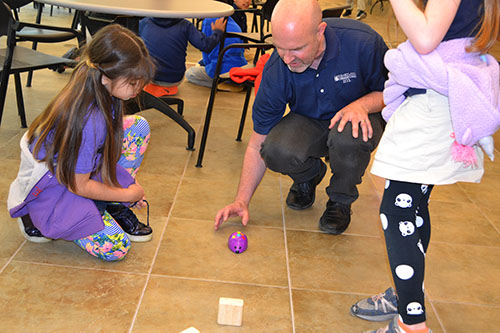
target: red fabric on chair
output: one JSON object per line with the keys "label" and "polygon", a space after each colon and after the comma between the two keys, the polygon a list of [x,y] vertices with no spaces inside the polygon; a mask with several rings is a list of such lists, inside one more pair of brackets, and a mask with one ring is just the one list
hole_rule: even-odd
{"label": "red fabric on chair", "polygon": [[269,54],[263,54],[259,59],[255,67],[251,68],[247,68],[237,67],[231,68],[229,72],[231,80],[237,83],[242,83],[249,80],[256,82],[254,84],[255,88],[255,93],[257,93],[258,87],[260,83],[260,78],[262,74],[263,69],[266,63],[270,56]]}
{"label": "red fabric on chair", "polygon": [[156,97],[168,96],[177,94],[178,90],[177,86],[167,87],[161,86],[151,83],[150,83],[145,86],[143,90]]}

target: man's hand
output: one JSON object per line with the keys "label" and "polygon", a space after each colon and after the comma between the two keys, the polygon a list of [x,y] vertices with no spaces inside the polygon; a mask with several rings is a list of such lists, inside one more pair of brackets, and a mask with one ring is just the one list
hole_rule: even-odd
{"label": "man's hand", "polygon": [[339,122],[337,130],[338,132],[342,132],[347,122],[352,122],[352,134],[354,138],[358,138],[359,132],[359,128],[361,128],[363,140],[366,142],[373,137],[373,130],[368,116],[368,112],[360,107],[353,105],[355,103],[351,103],[342,109],[338,111],[335,115],[331,120],[329,127],[331,130],[337,122]]}
{"label": "man's hand", "polygon": [[214,228],[217,230],[223,222],[227,221],[231,217],[235,216],[239,216],[242,218],[242,222],[243,226],[246,226],[249,220],[249,216],[248,205],[241,201],[236,201],[231,204],[218,211],[218,212],[215,218]]}

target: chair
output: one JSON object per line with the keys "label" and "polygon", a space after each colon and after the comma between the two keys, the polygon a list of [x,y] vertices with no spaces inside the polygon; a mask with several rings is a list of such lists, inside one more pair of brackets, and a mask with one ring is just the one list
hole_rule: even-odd
{"label": "chair", "polygon": [[[272,13],[275,7],[279,0],[268,0],[263,4],[262,9],[262,19],[267,22],[266,23],[266,31],[269,31],[269,26],[271,19]],[[265,25],[262,22],[261,26]]]}
{"label": "chair", "polygon": [[[169,117],[182,127],[188,134],[188,143],[186,149],[192,151],[194,150],[195,132],[188,122],[182,117],[184,104],[182,99],[171,96],[157,97],[145,91],[142,91],[139,96],[139,104],[132,100],[127,103],[127,114],[133,114],[148,109],[152,108],[157,110]],[[177,112],[173,110],[170,105],[177,105]]]}
{"label": "chair", "polygon": [[119,24],[127,28],[137,34],[139,30],[139,23],[140,17],[123,15],[106,14],[102,13],[92,12],[86,12],[81,15],[81,19],[82,29],[84,32],[86,27],[91,35],[94,35],[99,29],[107,25],[112,24]]}
{"label": "chair", "polygon": [[[76,24],[73,24],[72,27],[61,27],[45,25],[40,24],[43,6],[39,4],[36,19],[36,23],[32,23],[22,22],[22,28],[16,32],[16,39],[20,42],[32,42],[32,49],[36,50],[38,43],[58,43],[67,41],[76,38],[80,47],[85,43],[85,36],[79,31],[75,29]],[[19,21],[16,10],[29,3],[34,2],[31,0],[1,0],[4,2],[13,10],[17,21]],[[28,73],[27,86],[30,87],[32,80],[32,71]],[[58,69],[60,73],[64,67]]]}
{"label": "chair", "polygon": [[21,127],[26,128],[27,126],[22,91],[20,73],[32,70],[45,69],[43,68],[56,69],[62,65],[76,64],[75,61],[64,58],[48,55],[38,51],[16,45],[16,31],[21,30],[26,24],[15,20],[12,14],[11,9],[5,2],[0,1],[0,36],[7,36],[7,47],[0,50],[0,61],[2,65],[0,69],[0,125],[3,113],[8,85],[9,77],[12,73],[14,76],[18,111],[21,121]]}
{"label": "chair", "polygon": [[350,8],[350,6],[348,5],[343,5],[345,6],[340,6],[328,8],[322,10],[322,18],[336,17],[340,17],[344,10]]}
{"label": "chair", "polygon": [[[188,139],[187,150],[194,150],[195,132],[191,125],[183,118],[183,109],[184,103],[182,99],[172,96],[168,96],[158,97],[144,90],[139,94],[139,103],[132,101],[126,104],[128,113],[136,113],[148,109],[153,108],[157,110],[172,119],[186,131],[188,135]],[[82,15],[82,21],[83,31],[86,27],[90,27],[89,31],[95,33],[99,29],[106,25],[116,23],[124,26],[137,33],[139,17],[110,15],[105,14],[101,15],[99,14],[87,13],[86,15]],[[177,112],[170,106],[172,105],[177,105]]]}
{"label": "chair", "polygon": [[[231,80],[229,76],[222,77],[220,73],[222,66],[223,55],[229,50],[233,48],[252,48],[256,50],[253,65],[257,63],[259,56],[267,50],[274,47],[272,43],[265,42],[271,36],[269,35],[260,37],[262,33],[262,28],[260,34],[250,33],[238,33],[224,32],[220,45],[218,57],[206,112],[205,120],[200,145],[196,167],[202,167],[202,162],[208,134],[218,84],[223,81]],[[253,81],[248,80],[242,83],[246,90],[245,99],[238,131],[236,141],[241,141],[241,137],[243,130],[252,89],[255,86]],[[235,43],[224,47],[224,42],[227,37],[238,37],[244,39],[252,43]]]}
{"label": "chair", "polygon": [[384,9],[384,1],[389,1],[387,0],[376,0],[373,4],[370,9],[370,14],[372,14],[374,8],[379,2],[380,6],[381,11],[385,10]]}
{"label": "chair", "polygon": [[[251,28],[251,32],[259,32],[259,26],[261,30],[263,26],[263,5],[265,4],[265,0],[252,0],[252,3],[250,9],[254,10],[253,14]],[[259,24],[258,17],[260,17],[260,22]]]}

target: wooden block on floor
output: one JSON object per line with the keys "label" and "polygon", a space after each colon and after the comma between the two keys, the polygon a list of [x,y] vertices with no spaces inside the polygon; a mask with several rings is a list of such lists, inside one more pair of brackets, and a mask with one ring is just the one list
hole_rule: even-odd
{"label": "wooden block on floor", "polygon": [[241,299],[229,298],[221,297],[219,300],[219,307],[217,323],[221,325],[225,325],[240,326],[242,325],[243,307],[244,301]]}
{"label": "wooden block on floor", "polygon": [[197,329],[193,327],[190,327],[180,332],[181,333],[199,333],[201,332]]}

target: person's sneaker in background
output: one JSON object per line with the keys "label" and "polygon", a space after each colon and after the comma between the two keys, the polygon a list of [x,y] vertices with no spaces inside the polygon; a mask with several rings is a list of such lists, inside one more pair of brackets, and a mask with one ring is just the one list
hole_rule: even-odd
{"label": "person's sneaker in background", "polygon": [[365,18],[366,16],[367,18],[367,13],[364,11],[359,10],[357,14],[355,19],[357,20],[361,20]]}
{"label": "person's sneaker in background", "polygon": [[343,12],[342,17],[347,17],[351,15],[352,13],[352,9],[347,9]]}

